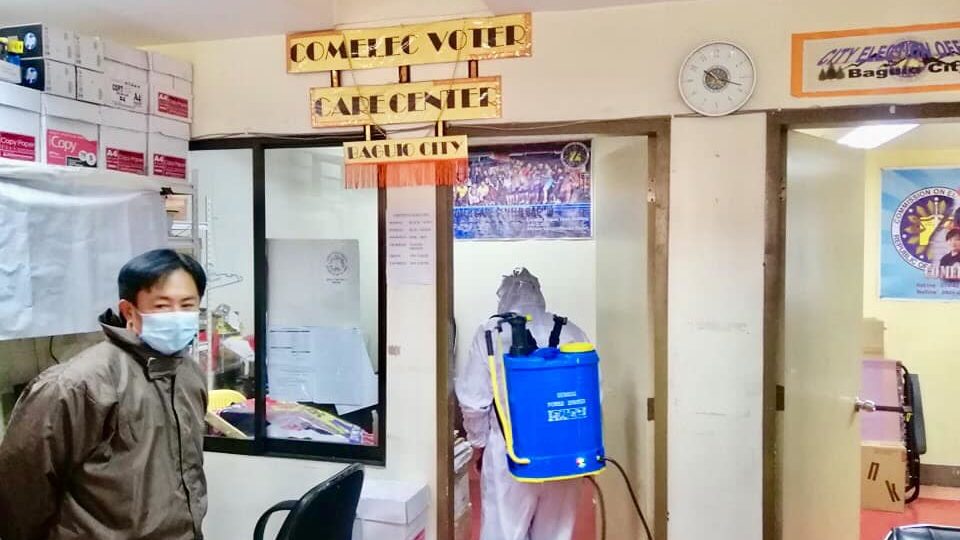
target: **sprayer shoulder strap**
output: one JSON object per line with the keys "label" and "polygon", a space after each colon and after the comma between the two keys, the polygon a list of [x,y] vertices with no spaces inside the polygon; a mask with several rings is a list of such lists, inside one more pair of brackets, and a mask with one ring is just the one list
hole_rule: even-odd
{"label": "sprayer shoulder strap", "polygon": [[568,322],[567,318],[556,315],[553,316],[554,325],[549,338],[549,342],[548,346],[551,348],[555,348],[559,346],[560,342],[560,338],[563,328]]}

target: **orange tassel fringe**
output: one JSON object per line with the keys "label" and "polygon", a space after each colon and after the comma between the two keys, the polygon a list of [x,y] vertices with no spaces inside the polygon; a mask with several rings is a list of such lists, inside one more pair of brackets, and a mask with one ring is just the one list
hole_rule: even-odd
{"label": "orange tassel fringe", "polygon": [[350,189],[411,187],[416,186],[452,186],[465,183],[468,176],[469,167],[467,159],[452,160],[420,161],[386,163],[374,164],[346,164],[345,169],[345,188]]}

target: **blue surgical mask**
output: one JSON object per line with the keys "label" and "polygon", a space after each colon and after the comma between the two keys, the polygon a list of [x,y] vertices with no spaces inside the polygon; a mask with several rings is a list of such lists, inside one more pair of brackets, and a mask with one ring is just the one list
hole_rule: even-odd
{"label": "blue surgical mask", "polygon": [[141,313],[142,327],[140,336],[141,340],[157,352],[167,355],[173,355],[186,349],[194,340],[197,336],[199,328],[199,313],[195,311],[173,311],[171,312],[149,313]]}

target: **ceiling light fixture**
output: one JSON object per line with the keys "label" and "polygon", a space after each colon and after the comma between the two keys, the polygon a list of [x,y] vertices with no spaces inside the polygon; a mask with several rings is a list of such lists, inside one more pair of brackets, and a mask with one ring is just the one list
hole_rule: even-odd
{"label": "ceiling light fixture", "polygon": [[850,147],[864,149],[871,149],[876,148],[918,127],[919,124],[913,123],[909,124],[882,124],[861,126],[854,129],[839,139],[838,143]]}

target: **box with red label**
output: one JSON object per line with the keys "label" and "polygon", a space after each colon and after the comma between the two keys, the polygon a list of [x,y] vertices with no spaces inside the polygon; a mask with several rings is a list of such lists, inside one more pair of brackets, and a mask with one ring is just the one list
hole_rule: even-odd
{"label": "box with red label", "polygon": [[144,175],[147,171],[147,115],[106,107],[101,107],[100,150],[100,163],[103,168],[116,171]]}
{"label": "box with red label", "polygon": [[155,116],[148,116],[148,166],[150,175],[181,179],[186,180],[190,132],[190,124]]}
{"label": "box with red label", "polygon": [[149,75],[150,101],[151,114],[186,122],[192,122],[192,104],[193,100],[192,89],[193,70],[191,64],[156,53],[152,51],[149,55],[150,71]]}
{"label": "box with red label", "polygon": [[354,528],[353,540],[378,540],[382,539],[411,540],[418,540],[425,537],[429,516],[428,510],[430,498],[428,486],[421,484],[367,480],[364,484],[357,510],[357,522]]}
{"label": "box with red label", "polygon": [[146,52],[105,39],[101,41],[103,47],[105,80],[106,92],[104,105],[126,109],[145,114],[149,112],[148,56]]}
{"label": "box with red label", "polygon": [[90,167],[99,167],[99,136],[100,108],[94,105],[45,94],[41,100],[42,107],[41,126],[41,162],[52,165]]}
{"label": "box with red label", "polygon": [[0,158],[28,161],[39,161],[41,93],[31,89],[11,84],[0,83]]}

